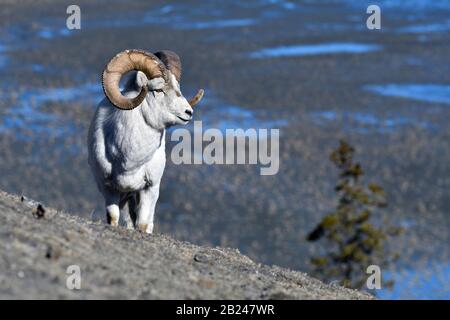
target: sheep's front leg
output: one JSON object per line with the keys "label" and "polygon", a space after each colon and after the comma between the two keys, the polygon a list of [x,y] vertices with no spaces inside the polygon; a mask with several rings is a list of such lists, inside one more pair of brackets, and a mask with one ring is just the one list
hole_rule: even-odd
{"label": "sheep's front leg", "polygon": [[104,194],[105,202],[107,217],[107,222],[112,226],[118,226],[120,215],[119,200],[120,202],[120,194],[115,192],[105,191]]}
{"label": "sheep's front leg", "polygon": [[153,230],[154,223],[153,222],[156,203],[158,199],[159,195],[159,183],[158,185],[149,187],[143,190],[139,191],[139,200],[137,212],[137,227],[139,231],[144,232],[151,234]]}

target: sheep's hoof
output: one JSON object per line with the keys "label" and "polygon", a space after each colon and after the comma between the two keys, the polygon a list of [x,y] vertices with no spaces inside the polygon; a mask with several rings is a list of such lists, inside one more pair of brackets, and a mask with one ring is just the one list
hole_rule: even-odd
{"label": "sheep's hoof", "polygon": [[138,230],[143,233],[147,233],[148,224],[139,224],[138,226]]}
{"label": "sheep's hoof", "polygon": [[111,217],[108,213],[107,217],[107,221],[109,225],[114,227],[118,226],[119,223],[117,222],[119,222],[117,218],[115,218]]}
{"label": "sheep's hoof", "polygon": [[118,220],[111,220],[109,224],[114,227],[117,227],[119,225]]}

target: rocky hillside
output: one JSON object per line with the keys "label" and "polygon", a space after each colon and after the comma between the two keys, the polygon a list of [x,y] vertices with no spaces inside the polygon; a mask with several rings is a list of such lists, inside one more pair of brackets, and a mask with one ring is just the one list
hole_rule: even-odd
{"label": "rocky hillside", "polygon": [[[45,207],[29,199],[8,194],[0,191],[0,298],[73,299],[111,298],[128,299],[369,299],[369,295],[335,286],[329,286],[302,273],[273,266],[262,265],[254,262],[234,249],[200,247],[189,243],[177,241],[165,235],[147,235],[122,228],[115,229],[98,222],[93,222]],[[66,287],[68,266],[78,266],[81,274],[81,290],[70,290]]]}

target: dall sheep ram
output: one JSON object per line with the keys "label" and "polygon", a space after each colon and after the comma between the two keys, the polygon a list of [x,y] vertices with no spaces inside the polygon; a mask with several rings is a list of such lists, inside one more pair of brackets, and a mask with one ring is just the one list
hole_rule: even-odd
{"label": "dall sheep ram", "polygon": [[[185,125],[192,119],[193,113],[192,107],[200,101],[203,95],[202,89],[188,102],[180,91],[181,62],[179,56],[171,51],[161,51],[154,54],[139,50],[124,50],[111,59],[103,71],[102,84],[106,98],[99,103],[89,130],[88,143],[89,163],[98,187],[104,198],[108,223],[113,226],[118,226],[121,210],[128,204],[129,217],[123,217],[121,221],[125,221],[129,228],[135,228],[142,232],[152,233],[155,207],[159,194],[160,183],[166,163],[165,146],[165,129],[173,125]],[[119,83],[123,75],[132,72],[122,92],[119,88]]]}

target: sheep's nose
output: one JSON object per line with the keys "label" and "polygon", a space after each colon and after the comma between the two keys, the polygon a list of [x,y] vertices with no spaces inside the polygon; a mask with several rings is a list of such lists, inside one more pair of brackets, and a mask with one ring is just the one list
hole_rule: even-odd
{"label": "sheep's nose", "polygon": [[193,114],[193,111],[189,109],[186,109],[185,112],[187,114],[190,116],[194,115]]}

